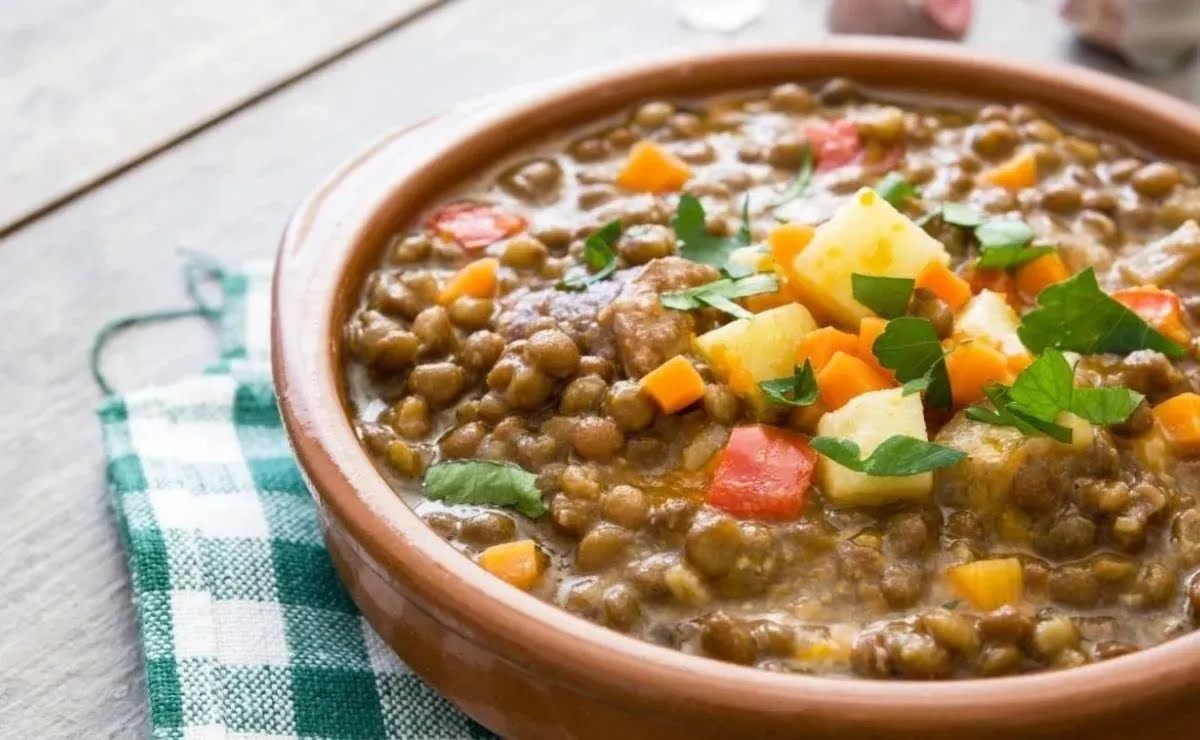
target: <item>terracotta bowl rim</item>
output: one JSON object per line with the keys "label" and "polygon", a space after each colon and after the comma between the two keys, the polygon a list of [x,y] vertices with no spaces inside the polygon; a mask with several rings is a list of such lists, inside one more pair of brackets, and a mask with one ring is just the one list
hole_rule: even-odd
{"label": "terracotta bowl rim", "polygon": [[[340,395],[340,371],[333,362],[336,329],[330,318],[351,287],[343,284],[350,255],[362,249],[372,212],[404,182],[355,181],[360,170],[398,141],[394,133],[342,167],[298,209],[285,232],[278,257],[272,303],[272,365],[281,414],[305,476],[325,513],[339,520],[363,550],[423,609],[457,632],[536,674],[608,700],[682,709],[699,703],[720,709],[841,718],[869,716],[880,722],[933,722],[955,710],[998,722],[1022,712],[1043,712],[1046,719],[1066,721],[1082,706],[1115,706],[1179,696],[1200,686],[1200,631],[1130,655],[1069,670],[1001,678],[940,681],[933,685],[899,680],[875,681],[775,673],[690,655],[629,637],[582,619],[498,581],[444,542],[395,497],[356,439]],[[1096,105],[1128,106],[1200,141],[1200,110],[1168,96],[1107,75],[1059,64],[1012,62],[941,43],[841,37],[820,44],[779,47],[760,46],[693,53],[585,75],[570,83],[483,115],[477,125],[446,144],[446,151],[462,146],[465,137],[500,135],[514,119],[600,89],[724,66],[829,60],[828,76],[839,74],[838,60],[906,61],[1010,77],[1025,86],[1043,85],[1067,95],[1085,95]],[[329,213],[331,194],[357,187],[374,199],[353,215]],[[1182,153],[1194,161],[1196,149]],[[317,266],[336,269],[317,274]]]}

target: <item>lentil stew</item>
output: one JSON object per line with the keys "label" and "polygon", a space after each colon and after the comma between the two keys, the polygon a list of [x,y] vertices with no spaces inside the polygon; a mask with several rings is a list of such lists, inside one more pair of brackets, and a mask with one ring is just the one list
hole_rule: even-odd
{"label": "lentil stew", "polygon": [[395,488],[434,530],[499,578],[590,620],[680,650],[778,671],[904,678],[990,677],[1113,658],[1191,630],[1200,608],[1200,457],[1200,380],[1191,328],[1200,314],[1200,192],[1193,167],[1157,159],[1118,138],[1064,124],[1026,106],[975,105],[889,95],[837,79],[701,100],[652,100],[611,121],[546,142],[447,199],[393,241],[345,329],[346,375],[360,437]]}

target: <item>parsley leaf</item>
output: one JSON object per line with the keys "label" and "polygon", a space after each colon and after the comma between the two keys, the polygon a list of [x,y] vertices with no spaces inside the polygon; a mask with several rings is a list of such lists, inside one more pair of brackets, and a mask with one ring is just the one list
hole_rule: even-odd
{"label": "parsley leaf", "polygon": [[581,291],[591,284],[606,279],[615,271],[617,264],[617,254],[613,247],[621,235],[622,227],[620,219],[610,222],[588,236],[585,241],[583,259],[591,273],[569,277],[559,282],[556,286],[559,290]]}
{"label": "parsley leaf", "polygon": [[1023,344],[1034,353],[1053,348],[1087,354],[1112,353],[1125,355],[1141,349],[1151,349],[1174,358],[1182,357],[1185,349],[1158,332],[1133,312],[1100,289],[1092,267],[1088,267],[1073,277],[1045,288],[1037,297],[1038,306],[1024,315],[1017,333]]}
{"label": "parsley leaf", "polygon": [[907,310],[916,280],[909,278],[899,278],[867,275],[851,273],[853,298],[883,318],[894,318],[903,315]]}
{"label": "parsley leaf", "polygon": [[947,202],[942,205],[941,212],[942,219],[945,223],[970,228],[974,228],[982,224],[987,219],[981,212],[966,204]]}
{"label": "parsley leaf", "polygon": [[1049,348],[1016,378],[1009,392],[1010,399],[1041,419],[1053,420],[1060,411],[1068,411],[1094,424],[1107,425],[1124,422],[1144,398],[1141,393],[1122,387],[1078,388],[1074,386],[1074,370],[1060,351]]}
{"label": "parsley leaf", "polygon": [[771,204],[771,210],[776,209],[785,204],[802,196],[807,189],[811,181],[813,173],[813,158],[810,145],[805,141],[800,168],[784,189]]}
{"label": "parsley leaf", "polygon": [[1030,242],[1034,235],[1032,229],[1024,222],[1013,219],[993,219],[978,225],[973,231],[982,248],[994,248],[1016,246],[1022,246]]}
{"label": "parsley leaf", "polygon": [[1142,394],[1123,387],[1077,388],[1074,384],[1074,371],[1063,354],[1056,349],[1048,348],[1027,368],[1021,372],[1010,388],[998,385],[989,388],[987,394],[996,410],[975,406],[966,409],[968,418],[992,424],[1015,427],[1030,436],[1040,433],[1065,442],[1071,440],[1071,430],[1055,422],[1059,414],[1066,411],[1097,425],[1109,425],[1125,421],[1143,399]]}
{"label": "parsley leaf", "polygon": [[1018,267],[1041,256],[1055,252],[1055,248],[1047,245],[1024,246],[1020,245],[1005,245],[993,247],[982,247],[977,265],[981,268],[992,269],[1006,269]]}
{"label": "parsley leaf", "polygon": [[928,319],[917,317],[901,317],[888,322],[883,333],[878,337],[872,347],[873,352],[883,366],[894,371],[898,380],[904,384],[904,395],[923,390],[927,401],[935,407],[949,408],[952,400],[949,380],[945,365],[943,348],[935,330]]}
{"label": "parsley leaf", "polygon": [[799,407],[810,405],[816,401],[818,396],[818,389],[813,368],[810,361],[806,359],[803,367],[796,367],[792,376],[758,382],[758,385],[766,398],[773,403],[780,405]]}
{"label": "parsley leaf", "polygon": [[957,464],[968,456],[963,451],[903,435],[894,435],[881,442],[866,459],[860,458],[861,451],[858,445],[850,439],[821,436],[813,438],[810,442],[811,447],[833,461],[851,470],[871,476],[905,476],[918,474]]}
{"label": "parsley leaf", "polygon": [[710,306],[740,318],[749,318],[752,314],[731,300],[756,294],[778,291],[779,284],[776,275],[765,273],[760,273],[741,278],[724,278],[682,291],[667,293],[660,295],[660,303],[667,308],[686,311]]}
{"label": "parsley leaf", "polygon": [[743,222],[737,233],[732,237],[721,237],[713,235],[708,231],[705,211],[702,204],[695,196],[686,193],[680,196],[672,225],[676,235],[681,244],[680,255],[692,261],[711,265],[720,269],[724,269],[732,252],[740,247],[749,245],[750,239],[748,212],[748,201],[743,202]]}
{"label": "parsley leaf", "polygon": [[539,490],[535,485],[536,475],[513,464],[487,460],[463,460],[437,463],[428,469],[423,480],[425,496],[430,499],[442,501],[448,504],[473,504],[511,507],[528,517],[535,518],[545,513],[546,509]]}
{"label": "parsley leaf", "polygon": [[1029,246],[1035,235],[1029,225],[1019,220],[1007,218],[987,221],[974,228],[974,234],[980,245],[979,267],[990,269],[1005,269],[1018,267],[1041,256],[1055,251],[1053,247],[1045,245]]}
{"label": "parsley leaf", "polygon": [[993,385],[984,390],[994,408],[990,409],[984,406],[976,405],[966,408],[965,416],[973,420],[994,425],[1014,427],[1027,436],[1044,435],[1068,444],[1072,438],[1072,430],[1055,422],[1041,419],[1023,410],[1008,397],[1008,388],[1002,385]]}
{"label": "parsley leaf", "polygon": [[921,190],[907,181],[899,172],[893,171],[884,176],[873,188],[877,194],[894,207],[901,210],[908,200],[921,197]]}

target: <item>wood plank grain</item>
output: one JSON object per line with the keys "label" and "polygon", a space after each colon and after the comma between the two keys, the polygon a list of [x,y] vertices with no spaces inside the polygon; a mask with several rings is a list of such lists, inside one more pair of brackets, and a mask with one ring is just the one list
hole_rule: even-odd
{"label": "wood plank grain", "polygon": [[345,0],[339,3],[307,2],[281,4],[273,0],[178,0],[168,3],[146,3],[139,0],[53,0],[9,0],[0,14],[0,79],[0,230],[200,124],[367,37],[388,28],[436,0]]}
{"label": "wood plank grain", "polygon": [[[670,4],[627,0],[564,3],[557,0],[467,0],[446,6],[186,142],[0,243],[0,459],[0,540],[9,556],[0,560],[0,726],[15,737],[129,737],[144,733],[146,711],[126,575],[106,499],[97,428],[91,409],[98,397],[86,370],[86,346],[103,320],[130,312],[182,304],[179,248],[207,252],[230,264],[272,252],[290,208],[333,166],[385,131],[481,93],[672,47],[726,45],[728,38],[689,31],[672,14]],[[179,323],[138,332],[117,342],[108,356],[111,373],[126,388],[192,373],[213,356],[213,340],[196,324]],[[991,52],[1046,59],[1077,53],[1046,3],[1031,4],[1039,18],[1004,13],[1013,3],[986,3],[971,44]],[[821,35],[823,6],[820,2],[790,1],[771,4],[767,17],[737,36],[737,40],[802,40]],[[1197,72],[1192,67],[1167,81],[1195,100]]]}

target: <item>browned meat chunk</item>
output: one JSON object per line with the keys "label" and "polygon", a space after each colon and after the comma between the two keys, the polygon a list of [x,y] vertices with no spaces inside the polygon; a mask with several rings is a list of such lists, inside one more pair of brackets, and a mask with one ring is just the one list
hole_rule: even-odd
{"label": "browned meat chunk", "polygon": [[713,267],[676,257],[665,257],[651,261],[633,281],[627,283],[616,300],[602,309],[597,317],[601,325],[611,328],[615,340],[619,358],[630,378],[639,378],[668,359],[689,349],[689,340],[694,327],[693,318],[685,313],[664,308],[658,297],[663,293],[682,290],[716,280],[719,272]]}
{"label": "browned meat chunk", "polygon": [[569,292],[548,288],[533,290],[521,289],[504,298],[497,321],[497,331],[508,340],[525,339],[540,329],[551,328],[555,325],[567,332],[585,353],[611,359],[616,356],[612,334],[608,328],[597,323],[595,316],[605,306],[612,303],[633,271],[621,271],[610,280],[597,282],[580,292]]}

